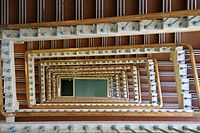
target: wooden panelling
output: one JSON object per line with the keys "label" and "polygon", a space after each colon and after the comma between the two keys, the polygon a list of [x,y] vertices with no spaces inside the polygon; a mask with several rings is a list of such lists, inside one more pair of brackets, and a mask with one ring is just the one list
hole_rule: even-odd
{"label": "wooden panelling", "polygon": [[200,38],[199,40],[200,36],[200,32],[188,32],[186,33],[181,33],[182,35],[182,42],[188,43],[192,44],[193,48],[199,49],[200,45]]}
{"label": "wooden panelling", "polygon": [[200,0],[197,0],[197,9],[200,9]]}
{"label": "wooden panelling", "polygon": [[[0,17],[1,15],[0,19],[0,23],[1,25],[2,17],[2,13],[3,13],[1,8],[0,13]],[[2,5],[1,6],[2,3],[1,1],[0,3],[0,7],[3,8],[1,7]]]}
{"label": "wooden panelling", "polygon": [[167,34],[165,35],[166,43],[170,43],[174,42],[175,38],[174,37],[174,33],[170,33],[172,34]]}
{"label": "wooden panelling", "polygon": [[148,7],[147,11],[148,13],[161,12],[162,12],[162,2],[164,1],[160,0],[147,0],[148,3],[146,4],[148,4],[147,9]]}
{"label": "wooden panelling", "polygon": [[157,34],[151,34],[153,35],[149,35],[149,43],[152,44],[159,43],[159,35]]}
{"label": "wooden panelling", "polygon": [[172,8],[171,6],[172,10],[173,11],[182,10],[186,10],[187,8],[187,0],[171,0],[172,4]]}
{"label": "wooden panelling", "polygon": [[[200,9],[196,10],[192,10],[188,11],[189,10],[178,11],[163,13],[154,13],[139,15],[133,15],[117,17],[114,14],[113,15],[111,11],[106,8],[107,9],[103,9],[105,10],[103,11],[108,10],[107,18],[91,19],[80,20],[72,21],[51,22],[36,23],[26,24],[1,25],[0,28],[3,29],[13,29],[26,28],[43,27],[49,27],[64,26],[81,25],[93,24],[104,23],[126,22],[131,21],[136,21],[150,19],[160,19],[164,18],[173,17],[188,16],[199,15],[200,11]],[[52,18],[54,18],[53,16]]]}
{"label": "wooden panelling", "polygon": [[61,121],[86,121],[84,120],[91,121],[152,121],[150,120],[159,121],[177,121],[200,121],[200,117],[169,117],[149,117],[151,116],[138,117],[134,116],[134,117],[122,117],[103,116],[88,117],[86,116],[77,116],[65,117],[61,116],[63,117],[25,117],[27,118],[22,117],[18,117],[17,116],[16,121],[50,121],[54,120]]}
{"label": "wooden panelling", "polygon": [[21,44],[15,44],[14,47],[14,52],[17,53],[25,53],[27,50],[27,46],[26,41],[23,45]]}
{"label": "wooden panelling", "polygon": [[144,35],[137,35],[139,36],[135,36],[135,44],[144,44]]}
{"label": "wooden panelling", "polygon": [[112,17],[117,16],[117,0],[104,0],[104,15],[102,16],[107,17]]}
{"label": "wooden panelling", "polygon": [[65,6],[64,11],[64,20],[75,20],[75,0],[65,0],[64,3],[64,8]]}
{"label": "wooden panelling", "polygon": [[83,17],[84,19],[95,18],[96,16],[96,1],[94,0],[83,0],[84,7],[83,12]]}
{"label": "wooden panelling", "polygon": [[[174,118],[168,117],[153,117],[149,116],[139,117],[128,117],[122,116],[118,117],[112,116],[93,116],[89,117],[84,116],[44,117],[17,117],[15,121],[50,121],[54,120],[59,121],[91,120],[95,121],[100,120],[108,121],[109,120],[119,120],[124,121],[131,120],[137,121],[160,120],[164,121],[168,120],[177,121],[200,121],[200,117],[189,117],[185,118],[175,117]],[[167,76],[166,77],[165,73],[174,71],[172,66],[159,66],[161,85],[162,93],[163,91],[164,108],[168,108],[174,106],[174,108],[178,108],[177,101],[177,97],[176,86],[168,85],[168,83],[175,83],[175,79],[173,75]],[[138,16],[139,10],[139,0],[125,0],[125,14],[128,15],[137,15],[137,16],[128,17],[124,18],[116,19],[118,21],[124,21],[125,19],[132,20],[145,19],[157,17],[161,18],[165,17],[165,15],[159,14],[153,14],[149,16]],[[56,0],[45,0],[45,8],[43,9],[43,13],[45,22],[52,21],[56,20]],[[96,0],[83,0],[83,15],[84,19],[92,18],[96,18]],[[75,0],[64,0],[64,20],[75,20],[76,9],[75,6]],[[11,24],[17,24],[19,21],[19,0],[10,0],[9,11],[9,19]],[[27,0],[27,23],[32,23],[37,21],[37,0]],[[199,41],[200,32],[193,32],[189,33],[182,33],[181,40],[183,42],[192,44],[195,49],[199,49],[200,39]],[[104,0],[104,17],[114,17],[117,16],[117,0]],[[153,13],[162,12],[162,0],[148,0],[148,13]],[[121,37],[121,43],[118,45],[125,45],[144,44],[144,35],[139,35],[137,36],[133,36],[134,40],[133,44],[130,44],[130,37],[128,36]],[[172,11],[187,10],[187,0],[172,0]],[[22,92],[25,90],[25,82],[17,82],[16,84],[18,93],[17,97],[21,102],[26,104],[25,99],[26,94]],[[52,46],[50,41],[44,41],[44,47],[37,42],[32,42],[33,46],[30,50],[47,49],[51,49]],[[25,43],[23,44],[15,44],[15,53],[25,53],[29,45]],[[159,60],[157,62],[164,61],[169,61],[170,59],[169,54],[152,54],[152,56]],[[165,34],[165,43],[175,43],[175,33]],[[159,34],[149,35],[149,44],[154,44],[159,42]],[[116,43],[116,37],[106,37],[107,46],[114,46]],[[75,39],[71,40],[66,40],[67,47],[72,48],[76,48],[76,40]],[[80,47],[89,47],[89,38],[85,39],[80,39]],[[102,47],[102,38],[94,38],[94,47]],[[16,70],[17,79],[25,77],[25,70]],[[64,40],[56,41],[55,49],[63,48]],[[24,65],[25,63],[24,59],[16,57],[15,62],[16,65]],[[172,13],[166,14],[169,16],[180,14],[185,15],[195,12],[185,11],[180,13]],[[60,23],[62,24],[80,24],[80,22],[74,21]],[[39,95],[40,89],[37,83],[36,87],[37,95],[37,100],[41,96]],[[142,93],[147,93],[150,89],[147,87],[142,87]],[[194,84],[190,84],[190,91],[195,92]],[[104,56],[96,58],[102,58],[100,59],[109,58],[114,58],[115,56]],[[85,24],[91,23],[96,21],[95,19],[93,20],[85,20]],[[148,100],[151,98],[148,96],[142,96],[143,100]],[[193,100],[193,105],[197,107],[198,103],[197,100]],[[197,63],[200,63],[199,55],[196,55],[196,59]],[[145,78],[141,79],[141,83],[147,83],[147,80]],[[47,26],[52,23],[45,23],[40,26]],[[145,76],[147,72],[141,72],[141,76]],[[20,104],[20,108],[28,108],[28,107]],[[108,19],[103,21],[113,21],[113,18]],[[198,1],[198,8],[200,8],[200,0],[196,0]],[[199,10],[194,13],[199,15]],[[192,70],[188,70],[188,74],[192,72]],[[86,57],[88,58],[95,59],[94,57]],[[54,23],[53,26],[57,25],[58,23]],[[148,56],[145,54],[140,56]],[[125,57],[124,55],[119,57]],[[83,57],[79,59],[86,58]]]}
{"label": "wooden panelling", "polygon": [[10,0],[9,5],[9,22],[10,24],[14,24],[19,23],[19,0],[12,0],[12,3]]}
{"label": "wooden panelling", "polygon": [[27,13],[27,23],[32,23],[37,22],[37,0],[28,0],[27,3],[27,11],[26,9]]}
{"label": "wooden panelling", "polygon": [[138,7],[139,3],[139,0],[126,0],[126,10],[125,11],[126,15],[132,15],[140,13],[139,12],[139,5]]}
{"label": "wooden panelling", "polygon": [[51,21],[56,21],[56,5],[55,7],[56,4],[56,0],[46,0],[45,3],[45,8],[44,17],[44,21],[48,22]]}

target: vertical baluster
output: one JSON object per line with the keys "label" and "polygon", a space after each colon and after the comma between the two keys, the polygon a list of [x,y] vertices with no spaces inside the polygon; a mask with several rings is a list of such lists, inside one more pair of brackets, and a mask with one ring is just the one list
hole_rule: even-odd
{"label": "vertical baluster", "polygon": [[139,128],[139,130],[148,132],[149,133],[153,133],[153,132],[146,128],[142,125],[140,125]]}
{"label": "vertical baluster", "polygon": [[[163,0],[163,7],[162,11],[164,12],[168,12],[169,10],[169,5],[170,5],[168,0]],[[165,37],[166,39],[165,34],[166,33],[160,33],[159,36],[159,43],[165,43]]]}
{"label": "vertical baluster", "polygon": [[43,133],[46,132],[46,127],[44,126],[40,126],[38,130],[39,130],[39,133]]}
{"label": "vertical baluster", "polygon": [[127,80],[127,76],[125,71],[122,71],[122,75],[123,87],[123,98],[128,99],[128,91]]}
{"label": "vertical baluster", "polygon": [[114,95],[118,98],[120,98],[121,97],[120,92],[120,87],[119,80],[119,76],[117,75],[115,75],[115,83],[116,81],[115,89],[116,87],[115,94]]}
{"label": "vertical baluster", "polygon": [[188,126],[184,125],[183,127],[182,125],[182,130],[187,132],[188,131],[192,132],[193,133],[199,133],[199,132],[194,130],[194,129],[189,128]]}
{"label": "vertical baluster", "polygon": [[111,130],[116,132],[119,133],[121,132],[118,130],[116,125],[112,125],[111,128]]}
{"label": "vertical baluster", "polygon": [[114,97],[113,92],[114,94],[113,86],[114,88],[113,84],[114,80],[113,82],[113,77],[111,77],[110,80],[110,97]]}
{"label": "vertical baluster", "polygon": [[162,129],[157,125],[154,125],[153,128],[155,131],[159,131],[158,130],[164,133],[168,133],[168,132]]}
{"label": "vertical baluster", "polygon": [[98,125],[97,127],[97,131],[98,129],[101,133],[105,133],[103,129],[103,126],[102,125]]}
{"label": "vertical baluster", "polygon": [[[79,20],[83,19],[83,1],[81,0],[76,0],[76,20]],[[76,39],[76,48],[79,48],[80,46],[81,40],[80,39]],[[84,31],[83,30],[83,32],[84,32]]]}
{"label": "vertical baluster", "polygon": [[25,126],[23,129],[24,133],[28,133],[31,132],[31,126]]}
{"label": "vertical baluster", "polygon": [[73,125],[68,125],[68,127],[69,133],[73,133],[72,132],[74,128]]}
{"label": "vertical baluster", "polygon": [[184,132],[178,129],[174,128],[174,126],[173,125],[169,125],[168,128],[168,130],[173,131],[175,131],[179,133],[184,133]]}
{"label": "vertical baluster", "polygon": [[54,129],[54,133],[59,133],[60,129],[60,127],[58,126],[54,126],[53,131]]}
{"label": "vertical baluster", "polygon": [[133,130],[130,125],[125,125],[125,130],[130,131],[133,133],[135,133],[137,132]]}
{"label": "vertical baluster", "polygon": [[84,125],[83,128],[83,130],[86,132],[84,133],[89,133],[89,126],[88,125]]}

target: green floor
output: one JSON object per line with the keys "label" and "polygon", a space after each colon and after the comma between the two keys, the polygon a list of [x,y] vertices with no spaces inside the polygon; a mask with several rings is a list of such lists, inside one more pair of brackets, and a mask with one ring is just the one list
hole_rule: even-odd
{"label": "green floor", "polygon": [[[77,79],[73,80],[75,81],[75,97],[107,97],[107,80],[105,79]],[[62,96],[71,96],[69,95],[73,96],[72,95],[71,91],[72,93],[73,86],[71,86],[70,87],[69,82],[63,82],[61,88]]]}

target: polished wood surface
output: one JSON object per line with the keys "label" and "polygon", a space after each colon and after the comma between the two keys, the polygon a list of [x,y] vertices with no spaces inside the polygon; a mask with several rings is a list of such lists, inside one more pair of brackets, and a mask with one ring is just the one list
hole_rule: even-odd
{"label": "polished wood surface", "polygon": [[[27,108],[25,89],[25,82],[17,79],[24,79],[25,75],[25,65],[24,52],[31,50],[52,49],[73,48],[77,47],[76,43],[80,40],[80,48],[85,47],[91,47],[89,42],[89,38],[76,40],[77,39],[69,40],[63,40],[55,41],[56,44],[54,48],[52,41],[44,41],[44,46],[38,42],[34,42],[31,44],[23,43],[25,44],[15,44],[15,53],[23,54],[20,56],[16,55],[15,60],[15,64],[18,65],[16,70],[17,82],[17,97],[20,103],[20,108]],[[146,116],[142,117],[134,116],[117,116],[90,116],[92,117],[84,116],[75,116],[75,115],[66,117],[64,116],[60,117],[39,116],[40,117],[32,116],[27,116],[22,113],[17,117],[16,121],[38,121],[42,120],[47,121],[57,120],[55,121],[64,120],[71,120],[69,121],[78,120],[119,120],[123,121],[130,120],[140,121],[160,120],[164,121],[168,120],[175,121],[199,121],[200,118],[196,116],[186,117],[180,117],[176,116],[170,117],[160,117]],[[169,75],[164,74],[173,71],[173,67],[168,61],[170,57],[166,54],[152,54],[158,61],[158,66],[160,77],[161,85],[163,96],[164,108],[168,108],[171,107],[178,108],[176,86],[170,83],[175,82],[175,78],[173,74]],[[143,35],[133,36],[133,42],[129,42],[131,37],[127,36],[121,37],[121,43],[118,45],[136,45],[145,43],[150,45],[154,44],[158,45],[159,41],[160,35],[156,34],[156,35]],[[181,40],[177,41],[191,44],[194,49],[198,52],[200,40],[196,38],[199,38],[200,32],[189,32],[185,33],[181,33]],[[76,22],[75,24],[80,21],[74,21],[76,12],[75,9],[75,0],[65,0],[64,3],[65,8],[64,13],[64,22],[66,21],[71,23]],[[56,21],[55,4],[57,0],[53,0],[49,2],[46,2],[43,11],[43,22]],[[31,26],[28,24],[37,22],[37,0],[28,0],[27,5],[27,17],[26,26]],[[117,17],[117,0],[110,0],[108,1],[104,0],[104,6],[103,17]],[[18,0],[10,0],[9,16],[10,24],[18,24],[19,18],[18,4]],[[125,11],[125,15],[138,16],[139,12],[139,0],[126,0]],[[94,11],[95,11],[95,4],[94,0],[84,0],[84,12],[83,19],[89,19],[96,18]],[[161,0],[152,0],[148,2],[148,9],[147,14],[154,13],[162,12],[162,4]],[[117,44],[116,37],[108,37],[105,45],[102,45],[103,39],[101,38],[94,38],[94,43],[93,47],[115,46]],[[187,9],[187,0],[172,0],[172,11],[178,11]],[[200,54],[196,53],[191,57],[196,59],[196,68],[194,65],[193,70],[188,68],[188,74],[190,74],[194,71],[200,72],[199,66],[200,60],[199,55]],[[165,41],[162,43],[173,43],[177,42],[175,33],[171,33],[169,34],[165,34]],[[194,84],[190,84],[190,92],[195,94],[192,96],[196,98],[196,92]],[[199,102],[196,99],[192,100],[193,106],[198,106]],[[141,88],[143,93],[148,92],[148,88]],[[36,83],[36,93],[39,94],[39,88]],[[199,0],[198,0],[197,9],[200,8],[200,4]],[[142,99],[148,100],[148,97],[142,96]],[[4,28],[10,28],[4,25],[0,25]],[[141,70],[140,75],[146,75]],[[9,27],[11,28],[19,28],[14,25],[10,25],[15,27]],[[105,57],[101,57],[102,59],[111,57],[106,56]],[[144,37],[148,36],[148,42]],[[109,21],[114,21],[110,18],[108,18]],[[192,61],[186,61],[190,64]],[[141,82],[144,82],[144,79],[141,79]],[[84,21],[88,23],[88,20],[84,20]],[[63,44],[67,42],[67,46]],[[186,55],[186,59],[190,56]],[[65,24],[61,20],[60,24],[61,23]],[[195,13],[199,12],[198,9]],[[164,62],[164,65],[161,63]],[[194,75],[198,75],[197,73]]]}
{"label": "polished wood surface", "polygon": [[191,16],[196,16],[200,15],[200,11],[198,8],[197,10],[193,10],[187,11],[189,10],[182,11],[178,11],[163,13],[152,13],[141,15],[135,15],[116,17],[111,17],[95,19],[88,19],[72,21],[54,22],[45,22],[39,23],[23,24],[19,24],[5,25],[0,26],[0,28],[1,30],[10,29],[31,28],[42,27],[49,27],[66,26],[83,25],[95,24],[102,23],[107,23],[122,22],[126,22],[143,20],[154,19],[158,19],[167,18],[171,17],[171,18]]}

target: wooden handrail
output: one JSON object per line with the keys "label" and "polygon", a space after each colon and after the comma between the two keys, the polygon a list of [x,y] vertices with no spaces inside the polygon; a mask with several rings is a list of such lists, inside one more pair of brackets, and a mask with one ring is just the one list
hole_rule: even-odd
{"label": "wooden handrail", "polygon": [[100,50],[113,50],[124,49],[139,48],[153,48],[168,47],[172,47],[181,46],[179,43],[179,45],[175,43],[166,43],[162,44],[150,44],[140,45],[142,44],[126,45],[122,44],[118,46],[114,46],[98,47],[91,47],[75,48],[71,48],[55,49],[50,49],[34,50],[30,50],[25,52],[25,55],[28,56],[28,54],[34,53],[38,53],[53,52],[74,52],[85,51]]}
{"label": "wooden handrail", "polygon": [[[41,66],[41,63],[56,62],[82,62],[93,61],[97,62],[96,61],[95,59],[87,59],[83,60],[47,60],[49,61],[43,60],[39,61],[39,66]],[[152,58],[125,58],[127,59],[123,58],[114,58],[116,59],[112,59],[116,61],[116,60],[120,60],[118,61],[123,60],[128,60],[126,59],[131,60],[133,59],[134,60],[139,60],[150,59]],[[98,61],[110,61],[110,59],[98,59]],[[78,66],[70,66],[70,68],[75,68]],[[68,68],[68,66],[64,66],[64,68]],[[26,97],[29,98],[29,96]],[[40,71],[39,73],[41,73]]]}
{"label": "wooden handrail", "polygon": [[163,105],[162,91],[161,86],[159,72],[158,63],[156,58],[153,58],[154,63],[158,65],[155,65],[155,68],[156,78],[158,90],[159,102],[160,107],[164,106]]}
{"label": "wooden handrail", "polygon": [[[133,65],[128,65],[124,64],[126,65],[109,65],[103,66],[105,65],[99,66],[84,66],[85,69],[86,68],[100,68],[115,67],[130,67]],[[138,102],[132,102],[135,103],[141,103],[141,96],[140,92],[141,94],[140,84],[139,71],[137,71],[138,79],[138,86],[139,90],[138,88],[139,92],[139,98]],[[83,66],[62,66],[61,69],[70,68],[82,68]],[[53,69],[58,67],[48,66],[50,67],[46,67],[46,70],[48,74],[49,69]],[[63,102],[67,103],[69,101],[66,101],[72,98],[69,98],[65,99],[65,97],[61,98],[65,100]],[[139,70],[139,66],[136,66],[138,70]],[[51,104],[51,101],[47,101],[48,104],[50,102]],[[48,82],[48,78],[47,76],[47,80]],[[101,100],[103,100],[102,97]],[[62,101],[58,102],[61,103],[61,102]],[[41,64],[40,62],[39,65]],[[76,97],[75,99],[77,99]],[[110,100],[112,100],[111,98]],[[122,100],[121,102],[123,102]]]}
{"label": "wooden handrail", "polygon": [[[122,65],[108,65],[94,66],[62,66],[61,69],[66,68],[73,68],[71,69],[76,68],[105,68],[114,67],[112,68],[117,67],[130,67],[133,65],[129,65],[126,64]],[[47,65],[46,69],[47,73],[49,69],[53,69],[58,67],[53,66],[50,66],[48,67]],[[41,61],[40,60],[38,64],[40,65],[40,63],[42,63],[42,59]]]}
{"label": "wooden handrail", "polygon": [[[46,62],[52,62],[56,61],[57,62],[65,62],[70,61],[75,62],[79,61],[80,62],[95,61],[97,60],[94,59],[87,59],[83,60],[49,60],[45,61],[45,60],[40,61],[40,63],[44,62],[48,63]],[[153,59],[151,58],[142,57],[140,58],[122,58],[106,59],[102,59],[102,60],[106,61],[105,60],[109,61],[114,60],[144,60]],[[55,106],[49,106],[47,105],[46,107],[44,106],[36,105],[34,106],[30,106],[30,108],[35,108],[33,109],[41,108],[64,108],[65,107]],[[158,108],[162,107],[162,104],[161,106],[159,102],[159,106],[142,106],[144,107],[140,106],[134,106],[128,108]],[[77,108],[76,106],[70,106],[72,107],[67,107],[66,108],[70,108],[74,107]],[[161,96],[158,98],[162,98],[162,94]],[[157,65],[159,64],[154,64]],[[28,88],[27,91],[28,93]],[[86,107],[88,108],[87,105]],[[124,107],[119,107],[122,108]],[[27,100],[29,100],[28,98]],[[95,106],[94,107],[95,109]]]}
{"label": "wooden handrail", "polygon": [[138,71],[137,70],[138,83],[138,89],[139,99],[139,103],[143,102],[142,101],[141,91],[141,87],[140,76],[139,66],[136,66]]}
{"label": "wooden handrail", "polygon": [[[138,48],[143,47],[141,48],[156,47],[167,47],[174,46],[172,47],[183,46],[187,46],[185,47],[189,48],[190,52],[192,65],[193,65],[193,70],[194,74],[195,82],[196,85],[195,85],[198,96],[198,101],[199,99],[199,84],[197,72],[195,68],[196,68],[196,65],[194,55],[192,54],[191,53],[193,53],[193,50],[190,44],[185,44],[181,43],[177,44],[173,43],[174,44],[161,44],[157,45],[153,44],[154,45],[138,45],[134,47],[135,46],[128,46],[129,48],[133,48],[137,47]],[[120,46],[118,47],[107,47],[104,49],[118,49],[122,47]],[[69,49],[73,51],[80,50],[80,51],[84,49],[79,48],[77,49]],[[66,49],[62,49],[58,50],[54,50],[59,52],[62,51],[66,51],[64,50],[69,51]],[[35,51],[33,52],[39,53],[42,51]],[[50,52],[50,50],[43,50],[46,51]],[[98,48],[98,46],[96,49],[101,49],[103,48]],[[77,60],[73,60],[76,62],[77,62]],[[104,61],[106,60],[104,59],[103,59]],[[92,47],[91,49],[93,49]]]}
{"label": "wooden handrail", "polygon": [[[194,113],[192,112],[133,112],[125,112],[127,113],[121,112],[114,112],[116,113],[110,112],[95,112],[97,113],[89,112],[52,112],[33,112],[29,113],[23,112],[17,112],[16,115],[16,117],[26,117],[37,116],[41,117],[42,116],[46,116],[50,117],[51,116],[83,116],[96,116],[94,117],[101,116],[118,116],[116,117],[123,116],[137,116],[154,117],[171,117],[169,118],[176,117],[190,117],[194,116]],[[196,114],[196,116],[199,116],[199,114]]]}
{"label": "wooden handrail", "polygon": [[94,24],[103,23],[107,23],[124,22],[137,21],[151,19],[159,19],[172,17],[176,17],[193,16],[200,15],[200,10],[198,9],[196,10],[186,10],[169,12],[161,13],[151,13],[140,15],[133,15],[117,17],[113,17],[94,19],[76,20],[65,21],[57,22],[45,22],[39,23],[21,24],[3,25],[0,26],[0,30],[12,29],[29,28],[47,27],[67,26],[84,25]]}
{"label": "wooden handrail", "polygon": [[[65,69],[72,68],[73,69],[84,68],[82,67],[87,68],[104,68],[113,67],[111,68],[120,67],[130,67],[133,65],[108,65],[104,66],[106,65],[103,65],[99,66],[94,66],[96,67],[92,66],[63,66],[60,68],[55,67],[51,66],[46,66],[45,70],[46,68],[45,72],[46,70],[46,73],[49,73],[49,70],[56,69]],[[39,77],[39,84],[40,86],[40,81],[41,77],[40,72],[41,74],[41,69],[38,69]],[[41,61],[39,61],[39,62],[38,65],[39,63],[38,67],[41,67]],[[47,75],[47,77],[47,82],[49,79]],[[47,87],[48,89],[48,85],[47,83]]]}
{"label": "wooden handrail", "polygon": [[[84,48],[78,48],[62,49],[58,49],[54,50],[54,52],[58,52],[75,51],[73,52],[78,51],[79,51],[83,50],[81,51],[92,50],[114,50],[122,48],[128,48],[126,49],[133,48],[152,48],[169,47],[184,46],[188,48],[190,53],[192,66],[194,75],[195,85],[196,90],[199,104],[200,102],[200,90],[198,78],[198,73],[196,69],[196,66],[195,57],[193,53],[193,49],[191,44],[185,43],[165,43],[167,44],[162,44],[156,45],[158,44],[142,45],[134,45],[120,46],[116,46],[100,47]],[[26,58],[29,53],[38,53],[49,52],[52,50],[34,50],[30,51],[27,51],[26,54]]]}
{"label": "wooden handrail", "polygon": [[[123,58],[116,58],[112,60],[125,60],[129,59],[127,60],[133,60],[131,59],[136,60],[144,60],[153,59],[151,58],[142,57],[140,58],[125,58],[127,59]],[[55,62],[62,62],[71,61],[69,60],[52,60],[44,61],[46,60],[43,60],[39,61],[39,66],[41,66],[41,63],[47,62],[46,63],[57,61]],[[83,66],[63,66],[60,68],[82,68]],[[75,61],[79,62],[80,61],[80,62],[91,61],[96,61],[95,59],[91,59],[87,60],[86,58],[86,60],[75,60]],[[99,62],[99,60],[102,61],[110,61],[110,59],[98,59]],[[47,66],[46,70],[48,73],[49,69],[47,68],[52,68],[52,66]],[[116,66],[121,66],[126,67],[131,65],[127,65],[125,64],[123,65],[118,65]],[[141,92],[141,88],[140,83],[139,82],[138,87],[139,87],[139,92]],[[84,68],[88,68],[95,67],[93,66],[85,66],[84,67]],[[139,94],[139,104],[141,101],[141,94]],[[113,67],[117,65],[109,65],[104,67],[109,67],[113,66]],[[103,66],[95,66],[96,67],[94,68],[98,67],[96,68],[101,67]],[[139,81],[140,82],[140,79],[139,77],[138,79],[138,83]],[[140,77],[139,74],[139,70],[138,72],[138,76]],[[73,61],[74,61],[74,60],[70,60]],[[48,76],[47,79],[48,81]],[[41,73],[40,71],[39,73]]]}
{"label": "wooden handrail", "polygon": [[[194,77],[195,87],[197,95],[198,101],[199,106],[200,104],[200,88],[199,83],[198,72],[196,68],[196,64],[195,57],[193,51],[193,46],[192,48],[191,44],[187,43],[182,43],[178,44],[178,45],[187,47],[189,50],[190,58],[192,66]],[[199,107],[200,109],[200,106]]]}
{"label": "wooden handrail", "polygon": [[[70,75],[70,77],[72,76],[76,77],[80,76],[84,77],[84,75],[78,74],[79,75],[76,74],[72,75],[74,74],[69,74],[65,74],[65,72],[72,71],[74,70],[64,70],[61,72],[55,71],[57,72],[52,74],[57,76],[57,75],[61,76],[59,75],[64,75],[69,77],[69,76]],[[101,71],[108,71],[108,73],[111,71],[121,71],[117,69],[118,70],[112,70],[114,69],[110,70],[79,70],[82,72],[89,72],[98,71],[96,72]],[[140,92],[141,94],[140,85],[139,81],[140,82],[139,76],[141,75],[138,75],[138,83],[139,93],[140,91],[139,96],[139,101],[134,103],[141,103],[141,96]],[[69,68],[70,67],[64,66],[60,68],[60,66],[58,69],[62,69],[63,67],[65,68]],[[92,68],[95,66],[87,66],[87,68]],[[119,65],[124,67],[127,66],[131,66],[129,65],[123,65],[125,66],[121,65]],[[105,67],[109,67],[114,65],[110,65],[109,66],[105,66]],[[47,76],[47,82],[49,80]],[[137,75],[139,72],[140,71],[137,71]],[[99,74],[93,74],[96,75],[101,75]],[[118,65],[115,65],[116,68]],[[136,67],[140,68],[137,66],[136,66]],[[86,67],[85,65],[84,68]],[[99,67],[101,66],[96,66]],[[81,67],[80,65],[79,67]],[[76,68],[75,66],[74,68]],[[48,69],[47,71],[49,71]]]}

